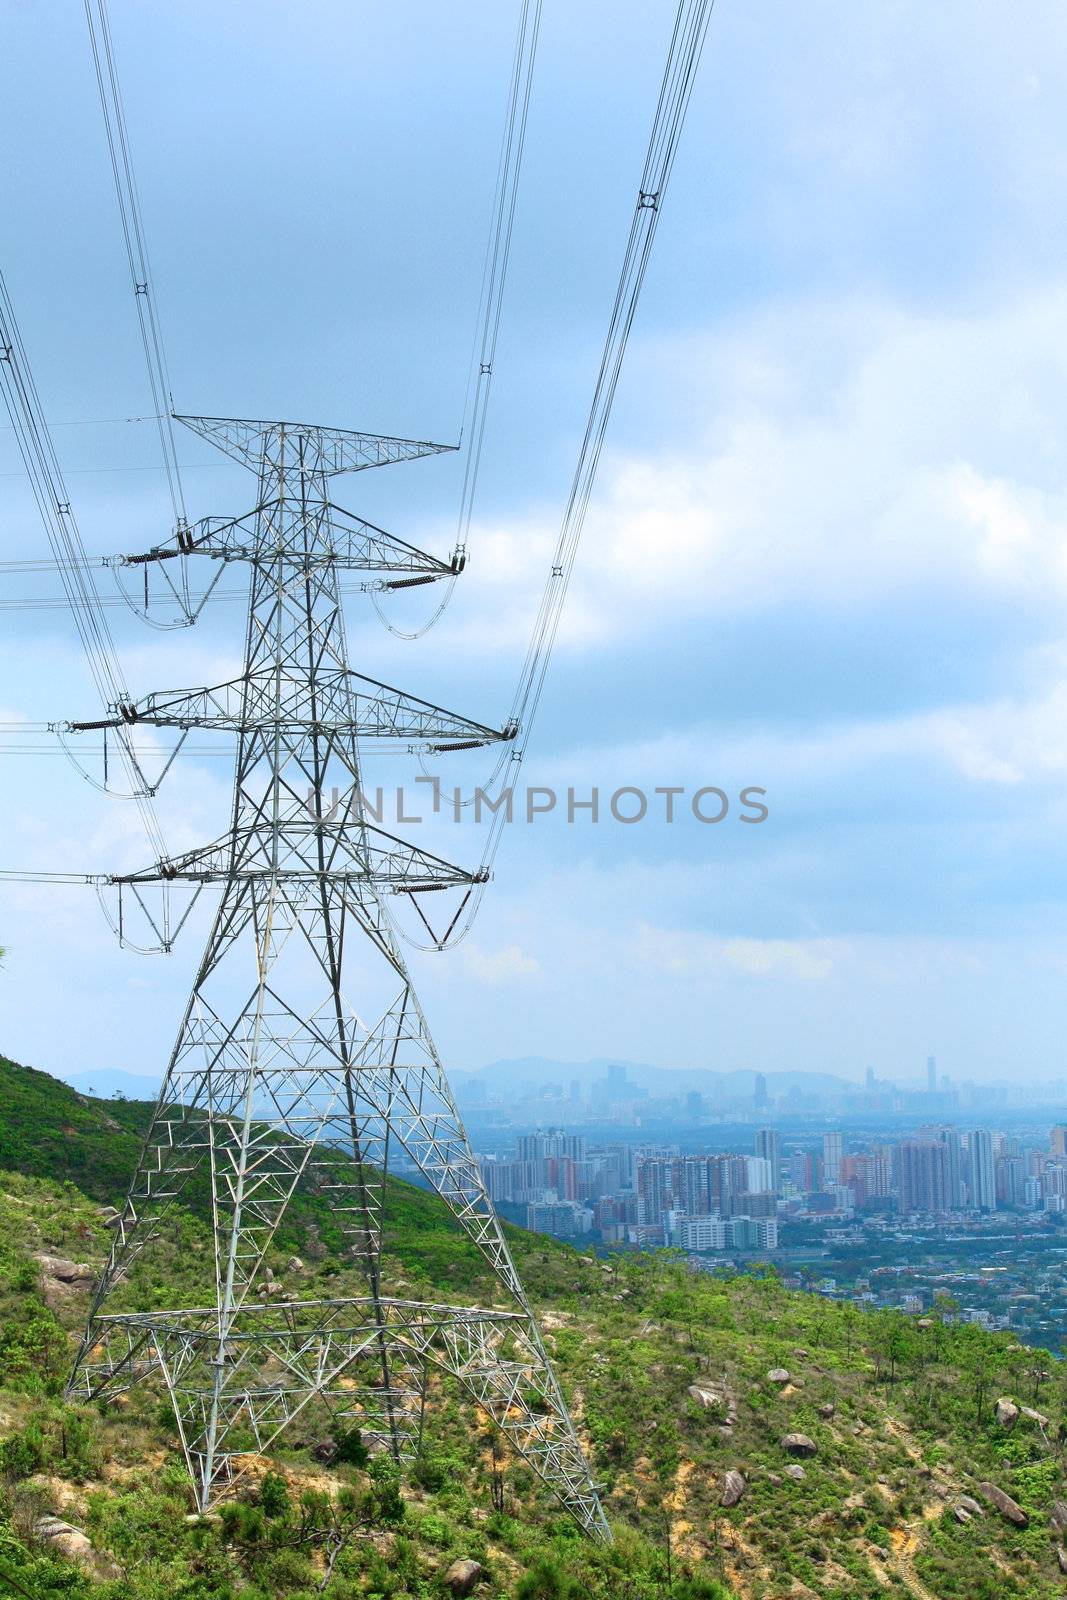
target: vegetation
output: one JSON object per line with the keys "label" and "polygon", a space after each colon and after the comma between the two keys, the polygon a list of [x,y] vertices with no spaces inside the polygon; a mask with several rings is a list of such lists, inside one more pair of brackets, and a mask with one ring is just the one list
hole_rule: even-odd
{"label": "vegetation", "polygon": [[[145,1384],[117,1404],[88,1409],[66,1405],[61,1393],[89,1285],[55,1278],[49,1256],[99,1265],[110,1236],[102,1207],[122,1198],[146,1108],[87,1100],[42,1075],[8,1065],[0,1072],[0,1419],[0,1593],[89,1600],[401,1600],[448,1595],[451,1564],[467,1557],[485,1569],[473,1593],[485,1600],[786,1600],[787,1596],[1042,1600],[1063,1594],[1055,1504],[1063,1498],[1067,1372],[1046,1356],[953,1320],[951,1305],[926,1320],[876,1313],[785,1290],[770,1269],[732,1277],[694,1275],[670,1253],[598,1260],[551,1241],[516,1233],[516,1248],[617,1535],[610,1549],[589,1544],[443,1383],[431,1396],[424,1456],[402,1472],[347,1433],[327,1466],[299,1428],[271,1460],[257,1457],[238,1496],[209,1519],[195,1518],[166,1397]],[[488,1287],[476,1254],[454,1236],[435,1198],[399,1183],[392,1188],[395,1289],[472,1300]],[[211,1245],[207,1222],[195,1204],[175,1217],[150,1274],[143,1264],[125,1294],[143,1304],[189,1303],[210,1277]],[[311,1245],[300,1292],[348,1293],[344,1267],[331,1255],[315,1196],[307,1195],[297,1225]],[[62,1555],[41,1527],[49,1514],[61,1517],[92,1539],[79,1560]],[[1028,1520],[1017,1527],[984,1498],[986,1482],[1009,1494]],[[995,1402],[1003,1394],[1032,1409],[1009,1428],[996,1420]],[[816,1453],[793,1457],[781,1441],[791,1432],[806,1435]],[[722,1506],[728,1471],[745,1479],[737,1504]],[[98,1157],[83,1167],[66,1146],[85,1137]],[[960,1522],[961,1496],[983,1508]]]}

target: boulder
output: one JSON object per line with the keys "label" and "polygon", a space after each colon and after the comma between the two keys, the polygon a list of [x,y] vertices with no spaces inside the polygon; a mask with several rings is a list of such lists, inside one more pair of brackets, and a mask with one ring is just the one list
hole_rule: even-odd
{"label": "boulder", "polygon": [[1067,1532],[1067,1503],[1062,1500],[1054,1499],[1052,1503],[1049,1516],[1050,1527],[1054,1532],[1061,1533]]}
{"label": "boulder", "polygon": [[92,1559],[93,1549],[90,1541],[83,1531],[54,1515],[47,1515],[39,1518],[34,1523],[33,1530],[36,1536],[47,1543],[50,1548],[70,1558],[84,1562]]}
{"label": "boulder", "polygon": [[780,1385],[789,1383],[791,1376],[788,1370],[780,1367],[776,1367],[769,1370],[766,1375],[769,1382]]}
{"label": "boulder", "polygon": [[718,1391],[697,1385],[692,1385],[687,1388],[687,1395],[698,1403],[704,1410],[725,1409],[725,1401],[723,1395]]}
{"label": "boulder", "polygon": [[1034,1423],[1044,1432],[1050,1426],[1050,1418],[1031,1407],[1019,1406],[1019,1414],[1029,1421]]}
{"label": "boulder", "polygon": [[957,1497],[957,1505],[964,1510],[971,1516],[982,1515],[983,1512],[981,1507],[977,1501],[971,1497],[966,1495],[961,1495]]}
{"label": "boulder", "polygon": [[94,1269],[87,1264],[74,1262],[60,1257],[43,1254],[37,1257],[43,1273],[47,1276],[63,1284],[91,1284],[95,1278]]}
{"label": "boulder", "polygon": [[742,1473],[736,1470],[729,1470],[725,1475],[722,1492],[720,1498],[720,1505],[724,1507],[731,1507],[737,1504],[742,1498],[747,1487],[746,1481]]}
{"label": "boulder", "polygon": [[804,1467],[798,1464],[792,1464],[784,1467],[784,1475],[796,1481],[801,1481],[805,1479],[806,1473]]}
{"label": "boulder", "polygon": [[1009,1397],[1001,1397],[996,1401],[994,1413],[996,1423],[1009,1432],[1014,1426],[1019,1416],[1019,1408]]}
{"label": "boulder", "polygon": [[826,1403],[817,1406],[817,1414],[824,1420],[828,1421],[833,1419],[835,1415],[836,1409],[835,1405],[831,1403]]}
{"label": "boulder", "polygon": [[792,1455],[804,1457],[814,1457],[817,1453],[817,1444],[808,1436],[795,1431],[784,1436],[781,1441],[782,1448]]}
{"label": "boulder", "polygon": [[972,1521],[972,1514],[965,1508],[958,1504],[953,1507],[953,1515],[957,1522],[964,1524]]}
{"label": "boulder", "polygon": [[462,1558],[457,1560],[450,1566],[445,1575],[445,1581],[454,1596],[461,1597],[469,1595],[485,1575],[485,1570],[479,1562],[470,1558]]}
{"label": "boulder", "polygon": [[310,1453],[313,1459],[321,1463],[328,1464],[333,1460],[337,1448],[335,1440],[328,1436],[317,1441],[310,1446]]}
{"label": "boulder", "polygon": [[778,1473],[772,1472],[767,1472],[767,1481],[776,1486],[780,1486],[782,1482],[782,1477]]}
{"label": "boulder", "polygon": [[978,1492],[1007,1519],[1015,1525],[1024,1528],[1028,1526],[1029,1519],[1026,1512],[1007,1494],[997,1486],[986,1480],[978,1484]]}
{"label": "boulder", "polygon": [[305,1263],[299,1256],[293,1255],[287,1260],[287,1270],[296,1273],[303,1272]]}
{"label": "boulder", "polygon": [[687,1388],[687,1395],[703,1409],[718,1413],[727,1428],[731,1428],[737,1419],[737,1409],[735,1400],[732,1395],[721,1390],[700,1385],[692,1385]]}
{"label": "boulder", "polygon": [[1067,1574],[1067,1549],[1062,1545],[1058,1545],[1056,1550],[1057,1560],[1061,1573]]}

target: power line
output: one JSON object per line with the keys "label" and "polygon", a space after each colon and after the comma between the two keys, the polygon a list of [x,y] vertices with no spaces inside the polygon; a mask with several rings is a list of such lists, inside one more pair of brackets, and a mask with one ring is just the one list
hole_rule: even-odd
{"label": "power line", "polygon": [[121,93],[117,75],[105,0],[95,0],[95,21],[93,0],[85,0],[85,12],[127,258],[167,481],[176,523],[184,528],[187,518],[171,415],[174,406],[163,338],[161,331]]}
{"label": "power line", "polygon": [[[55,449],[46,422],[6,284],[0,272],[0,386],[16,438],[91,673],[103,705],[109,709],[130,702],[109,628],[98,596]],[[120,735],[118,746],[151,843],[161,857],[167,854],[154,810],[144,790],[137,762],[126,739]]]}
{"label": "power line", "polygon": [[523,0],[516,40],[489,233],[484,260],[476,330],[468,376],[461,436],[467,444],[457,528],[455,573],[445,584],[444,594],[429,618],[414,631],[398,628],[387,617],[375,591],[371,591],[372,602],[380,620],[396,636],[410,641],[422,637],[442,616],[454,593],[456,580],[465,563],[468,538],[476,496],[514,226],[539,35],[542,0]]}
{"label": "power line", "polygon": [[[711,17],[714,0],[679,0],[678,8],[629,233],[587,422],[549,571],[508,722],[521,730],[508,762],[502,764],[497,782],[490,781],[496,803],[501,801],[521,770],[541,697],[584,524],[630,334]],[[489,803],[494,815],[466,919],[448,942],[455,944],[468,933],[477,914],[509,813],[503,805]]]}
{"label": "power line", "polygon": [[[143,416],[137,416],[85,419],[75,419],[60,421],[53,421],[49,426],[53,432],[58,428],[113,425],[140,424],[159,420],[156,413]],[[10,424],[0,424],[0,431],[12,431]]]}

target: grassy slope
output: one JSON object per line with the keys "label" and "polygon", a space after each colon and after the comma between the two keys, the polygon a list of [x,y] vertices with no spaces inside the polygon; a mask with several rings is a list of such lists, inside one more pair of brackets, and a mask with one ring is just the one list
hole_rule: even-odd
{"label": "grassy slope", "polygon": [[[436,1465],[406,1487],[404,1520],[364,1534],[339,1563],[326,1597],[441,1594],[443,1571],[458,1554],[483,1560],[492,1578],[480,1594],[551,1600],[568,1592],[559,1572],[574,1572],[582,1596],[637,1600],[668,1593],[667,1542],[675,1600],[688,1600],[687,1582],[723,1578],[743,1600],[861,1596],[1047,1600],[1064,1592],[1048,1517],[1054,1497],[1067,1497],[1057,1425],[1067,1413],[1067,1373],[999,1336],[881,1316],[783,1291],[774,1278],[695,1279],[670,1258],[629,1258],[607,1267],[552,1242],[521,1235],[520,1266],[544,1315],[546,1335],[621,1537],[613,1554],[579,1544],[520,1468],[508,1470],[504,1514],[492,1507],[487,1440],[443,1388],[431,1404]],[[70,1291],[51,1313],[36,1288],[33,1253],[48,1250],[98,1262],[108,1240],[96,1202],[118,1199],[136,1151],[139,1109],[87,1103],[43,1075],[0,1068],[0,1162],[30,1175],[0,1174],[0,1435],[39,1442],[31,1476],[11,1471],[13,1447],[0,1442],[4,1509],[25,1553],[7,1556],[37,1594],[58,1594],[70,1567],[37,1556],[27,1532],[33,1508],[63,1508],[125,1572],[117,1581],[69,1590],[95,1599],[310,1596],[322,1581],[321,1553],[286,1546],[296,1515],[206,1529],[186,1524],[187,1501],[164,1411],[146,1390],[92,1421],[86,1436],[51,1397],[69,1359],[69,1334],[84,1313],[85,1291]],[[441,1209],[432,1197],[397,1184],[399,1285],[465,1299],[486,1287],[470,1250],[452,1252]],[[144,1304],[186,1300],[202,1283],[211,1255],[203,1222],[187,1216],[168,1237],[161,1258],[127,1291]],[[389,1515],[381,1491],[360,1469],[317,1467],[298,1437],[278,1462],[293,1490],[352,1495],[368,1524]],[[1027,1507],[1031,1526],[1017,1531],[992,1510],[962,1527],[950,1514],[954,1499],[989,1477]],[[1024,1420],[1008,1435],[992,1421],[992,1403],[1003,1392],[1035,1404],[1052,1419],[1047,1430]],[[787,1475],[781,1437],[793,1429],[809,1434],[819,1449],[800,1482]],[[310,1265],[302,1292],[346,1292],[351,1286],[328,1254]],[[69,1145],[84,1137],[98,1157],[82,1174],[94,1198],[48,1180],[71,1175]],[[732,1431],[687,1394],[693,1383],[728,1394],[737,1412]],[[739,1506],[721,1509],[722,1476],[733,1467],[749,1482]],[[766,1377],[778,1365],[793,1375],[784,1388]]]}

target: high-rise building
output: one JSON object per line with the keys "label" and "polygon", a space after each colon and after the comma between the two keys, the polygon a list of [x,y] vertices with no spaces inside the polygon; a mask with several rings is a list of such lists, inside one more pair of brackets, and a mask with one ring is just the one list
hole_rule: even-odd
{"label": "high-rise building", "polygon": [[970,1205],[979,1211],[990,1212],[996,1210],[996,1180],[992,1136],[988,1129],[977,1129],[970,1135]]}
{"label": "high-rise building", "polygon": [[899,1153],[899,1210],[904,1213],[916,1211],[943,1213],[947,1210],[947,1152],[944,1143],[914,1140],[901,1142]]}
{"label": "high-rise building", "polygon": [[746,1191],[750,1193],[769,1194],[773,1192],[773,1177],[771,1163],[766,1157],[758,1156],[746,1157]]}
{"label": "high-rise building", "polygon": [[1055,1156],[1067,1156],[1067,1125],[1057,1125],[1052,1128],[1050,1134],[1050,1153]]}
{"label": "high-rise building", "polygon": [[677,1207],[690,1217],[709,1213],[710,1197],[708,1178],[708,1165],[706,1156],[689,1157],[677,1164],[677,1171],[672,1183],[673,1198]]}
{"label": "high-rise building", "polygon": [[691,1120],[698,1120],[704,1115],[705,1107],[703,1095],[698,1091],[690,1091],[686,1094],[685,1101],[686,1117]]}
{"label": "high-rise building", "polygon": [[950,1126],[940,1130],[940,1138],[946,1153],[946,1193],[947,1209],[954,1211],[962,1209],[965,1202],[964,1174],[962,1144],[958,1130]]}
{"label": "high-rise building", "polygon": [[640,1221],[644,1226],[654,1228],[659,1226],[665,1212],[673,1207],[672,1178],[672,1162],[661,1158],[653,1157],[639,1160],[636,1185],[639,1202]]}
{"label": "high-rise building", "polygon": [[1015,1153],[994,1157],[995,1187],[997,1203],[1012,1207],[1022,1205],[1026,1175],[1023,1156]]}
{"label": "high-rise building", "polygon": [[865,1083],[866,1089],[869,1094],[877,1093],[877,1080],[874,1067],[870,1065],[866,1068]]}
{"label": "high-rise building", "polygon": [[936,1058],[932,1055],[927,1057],[927,1084],[928,1092],[935,1094],[938,1088],[936,1062]]}
{"label": "high-rise building", "polygon": [[777,1196],[781,1190],[781,1144],[779,1132],[775,1129],[765,1128],[757,1131],[755,1142],[755,1155],[769,1163],[771,1180],[769,1188]]}
{"label": "high-rise building", "polygon": [[723,1217],[708,1214],[683,1217],[678,1220],[674,1235],[676,1242],[680,1248],[697,1252],[720,1250],[726,1247],[731,1224]]}
{"label": "high-rise building", "polygon": [[827,1188],[837,1185],[840,1180],[840,1171],[843,1152],[843,1139],[840,1132],[831,1131],[824,1134],[822,1139],[823,1153],[823,1184]]}
{"label": "high-rise building", "polygon": [[765,1107],[768,1102],[768,1089],[766,1076],[762,1073],[756,1073],[754,1083],[754,1103],[756,1107]]}
{"label": "high-rise building", "polygon": [[815,1190],[818,1184],[816,1165],[821,1165],[810,1151],[794,1151],[789,1160],[790,1182],[802,1193],[809,1193]]}

